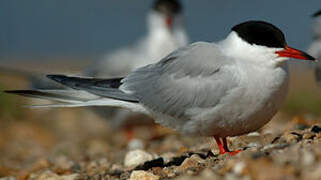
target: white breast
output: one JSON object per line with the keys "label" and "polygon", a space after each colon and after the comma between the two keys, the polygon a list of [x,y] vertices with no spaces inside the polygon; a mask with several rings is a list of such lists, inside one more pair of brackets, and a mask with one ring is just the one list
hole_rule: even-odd
{"label": "white breast", "polygon": [[206,136],[218,136],[223,137],[240,135],[254,131],[260,128],[270,121],[271,119],[276,113],[283,103],[287,95],[288,81],[288,76],[286,63],[284,66],[275,69],[267,68],[258,68],[255,66],[250,67],[246,64],[246,68],[240,67],[243,70],[240,75],[240,86],[233,90],[226,96],[225,96],[217,106],[206,110],[200,110],[198,115],[194,117],[194,119],[189,120],[180,131],[187,134],[198,134]]}

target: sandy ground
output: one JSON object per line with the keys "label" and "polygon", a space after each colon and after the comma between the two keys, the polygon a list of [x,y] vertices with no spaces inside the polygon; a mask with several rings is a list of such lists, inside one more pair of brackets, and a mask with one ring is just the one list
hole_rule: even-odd
{"label": "sandy ground", "polygon": [[[275,118],[262,129],[257,132],[242,136],[228,139],[231,149],[243,149],[244,151],[233,157],[218,154],[218,150],[212,138],[204,137],[187,137],[165,128],[155,125],[151,125],[144,127],[136,127],[133,132],[134,139],[128,142],[128,134],[123,130],[116,130],[111,128],[106,120],[97,116],[86,108],[43,110],[32,110],[20,107],[31,102],[26,99],[0,94],[0,155],[0,177],[7,179],[56,179],[61,180],[84,179],[144,179],[148,180],[177,179],[181,180],[198,179],[298,179],[321,179],[321,117],[318,108],[321,104],[316,101],[314,106],[303,108],[296,104],[293,108],[290,103]],[[314,84],[311,72],[300,73],[293,74],[291,88],[290,99],[296,97],[298,93],[313,93],[312,99],[321,98],[320,89]],[[4,88],[22,88],[27,86],[26,82],[20,78],[1,76],[0,81]]]}

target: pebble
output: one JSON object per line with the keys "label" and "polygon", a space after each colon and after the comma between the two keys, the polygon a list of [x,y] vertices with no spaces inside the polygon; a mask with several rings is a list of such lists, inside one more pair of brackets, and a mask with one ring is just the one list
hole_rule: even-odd
{"label": "pebble", "polygon": [[0,178],[0,180],[15,180],[17,179],[11,176],[9,177],[4,177]]}
{"label": "pebble", "polygon": [[140,170],[136,171],[133,171],[130,176],[130,180],[159,180],[160,178],[160,177],[153,174],[152,173]]}
{"label": "pebble", "polygon": [[303,134],[303,139],[313,139],[315,136],[315,134],[311,132],[307,132]]}
{"label": "pebble", "polygon": [[246,164],[242,161],[237,163],[236,163],[233,168],[232,171],[233,173],[237,175],[241,175],[244,174],[244,169],[246,168]]}
{"label": "pebble", "polygon": [[132,150],[127,153],[124,160],[124,165],[127,167],[134,167],[143,164],[144,162],[153,160],[153,156],[150,154],[142,150]]}
{"label": "pebble", "polygon": [[321,133],[321,127],[317,125],[314,125],[311,129],[312,132],[317,133]]}
{"label": "pebble", "polygon": [[71,168],[74,164],[74,162],[70,160],[65,156],[62,155],[57,157],[54,160],[54,166],[55,164],[56,168],[66,170],[71,169]]}
{"label": "pebble", "polygon": [[214,173],[213,170],[206,168],[208,169],[203,170],[197,177],[195,176],[185,175],[175,178],[175,180],[218,180],[223,179],[222,177]]}
{"label": "pebble", "polygon": [[300,140],[300,136],[296,135],[298,134],[289,133],[285,133],[284,137],[283,137],[287,143],[292,144],[293,144],[299,141]]}
{"label": "pebble", "polygon": [[199,157],[199,156],[195,154],[193,155],[189,158],[186,158],[183,162],[179,167],[180,170],[183,171],[184,171],[190,168],[198,167],[200,163],[201,164],[204,163],[204,160]]}
{"label": "pebble", "polygon": [[80,174],[73,174],[60,176],[56,174],[51,171],[47,170],[48,171],[45,171],[40,174],[31,174],[29,178],[29,180],[74,180],[78,179],[79,175]]}

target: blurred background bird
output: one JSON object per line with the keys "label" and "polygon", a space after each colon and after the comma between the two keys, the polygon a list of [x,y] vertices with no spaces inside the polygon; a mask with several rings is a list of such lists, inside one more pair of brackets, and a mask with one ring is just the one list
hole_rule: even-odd
{"label": "blurred background bird", "polygon": [[[188,37],[185,29],[183,15],[183,8],[181,3],[177,0],[156,0],[147,14],[147,30],[146,35],[129,47],[123,48],[105,56],[101,59],[93,64],[91,66],[84,74],[91,77],[109,78],[116,77],[123,77],[133,70],[143,66],[157,62],[163,57],[180,47],[187,45],[188,41]],[[130,140],[133,136],[132,126],[150,124],[154,121],[148,117],[142,114],[134,113],[127,110],[117,108],[105,107],[93,107],[92,109],[99,115],[104,118],[112,121],[109,121],[112,129],[117,130],[121,127],[128,129],[126,134]]]}
{"label": "blurred background bird", "polygon": [[[126,75],[133,70],[146,65],[156,62],[171,52],[185,45],[189,42],[184,23],[183,11],[183,7],[179,0],[155,0],[148,11],[146,17],[147,32],[141,38],[131,45],[109,52],[97,61],[93,61],[90,65],[79,73],[86,76],[106,78],[115,77],[121,77]],[[117,108],[95,107],[91,109],[104,119],[109,120],[112,129],[117,130],[122,127],[126,129],[128,140],[132,135],[131,126],[151,124],[153,120],[141,114],[136,114],[129,111]],[[0,70],[4,73],[23,77],[28,79],[30,88],[35,89],[65,88],[56,83],[48,82],[42,73],[31,72],[33,70],[22,70],[18,68],[0,66]]]}
{"label": "blurred background bird", "polygon": [[188,38],[185,30],[183,18],[183,8],[181,4],[178,0],[156,0],[147,14],[147,31],[144,37],[134,44],[129,47],[123,48],[111,54],[107,53],[107,55],[92,65],[87,74],[90,76],[101,77],[119,77],[127,75],[129,72],[142,66],[156,62],[169,53],[178,48],[184,46],[188,43]]}
{"label": "blurred background bird", "polygon": [[312,34],[313,40],[308,50],[309,53],[316,57],[319,61],[319,62],[315,64],[315,78],[319,85],[321,85],[321,60],[320,62],[321,56],[321,10],[318,11],[312,15],[314,21],[312,29]]}

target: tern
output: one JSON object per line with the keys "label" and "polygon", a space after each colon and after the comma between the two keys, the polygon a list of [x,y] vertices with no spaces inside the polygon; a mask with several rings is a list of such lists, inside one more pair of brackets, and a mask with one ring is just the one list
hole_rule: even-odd
{"label": "tern", "polygon": [[181,4],[178,0],[156,0],[147,16],[147,28],[148,28],[146,36],[130,47],[123,48],[105,56],[96,63],[95,62],[88,71],[88,75],[98,77],[115,77],[124,76],[133,70],[146,65],[157,62],[157,61],[176,49],[188,45],[188,37],[185,29],[183,17],[183,8]]}
{"label": "tern", "polygon": [[[312,30],[313,36],[313,41],[308,50],[308,53],[314,56],[319,60],[321,59],[321,10],[320,10],[312,15],[312,17],[315,19]],[[321,62],[319,61],[315,66],[315,78],[319,85],[321,85]]]}
{"label": "tern", "polygon": [[209,136],[214,137],[218,145],[221,154],[228,153],[232,155],[237,153],[241,150],[230,151],[227,144],[227,137],[242,135],[257,130],[269,122],[279,109],[287,96],[289,76],[287,66],[287,59],[294,58],[304,60],[315,60],[315,58],[302,51],[292,48],[287,45],[284,35],[280,29],[270,23],[262,21],[248,21],[234,26],[226,38],[218,43],[196,42],[174,51],[156,63],[145,66],[131,72],[126,76],[122,78],[102,79],[61,75],[48,75],[47,77],[70,88],[66,90],[14,90],[5,92],[57,101],[61,104],[40,105],[34,107],[69,107],[92,106],[116,106],[147,114],[154,118],[157,123],[175,129],[185,135]]}

